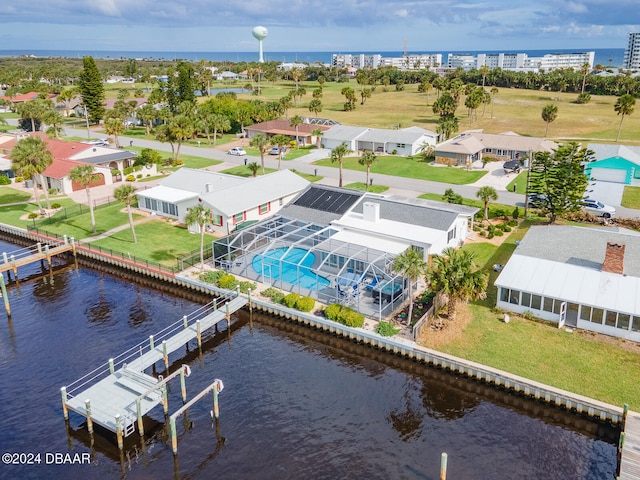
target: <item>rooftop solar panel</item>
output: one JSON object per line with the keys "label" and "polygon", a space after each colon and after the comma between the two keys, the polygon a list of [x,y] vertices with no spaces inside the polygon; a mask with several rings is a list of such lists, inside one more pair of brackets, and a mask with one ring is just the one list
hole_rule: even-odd
{"label": "rooftop solar panel", "polygon": [[353,192],[344,192],[312,187],[300,196],[293,204],[299,206],[336,214],[343,214],[351,208],[357,201],[360,198],[361,194]]}

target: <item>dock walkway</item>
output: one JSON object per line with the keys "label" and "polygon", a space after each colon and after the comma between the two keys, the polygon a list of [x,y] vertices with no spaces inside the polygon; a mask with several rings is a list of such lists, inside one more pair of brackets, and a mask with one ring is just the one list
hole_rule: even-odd
{"label": "dock walkway", "polygon": [[626,419],[624,433],[623,431],[622,449],[620,459],[619,480],[640,480],[640,413],[629,412]]}
{"label": "dock walkway", "polygon": [[3,252],[0,264],[0,273],[11,270],[17,274],[17,268],[32,263],[43,260],[46,260],[51,265],[51,257],[69,251],[75,251],[75,245],[73,241],[70,243],[61,243],[43,244],[39,243],[30,247],[23,248],[9,253]]}
{"label": "dock walkway", "polygon": [[[245,296],[238,296],[219,308],[214,307],[214,311],[203,316],[197,312],[190,319],[186,316],[162,331],[154,341],[153,337],[119,356],[117,362],[113,360],[83,377],[62,390],[64,408],[71,410],[85,417],[90,417],[91,421],[113,432],[117,432],[119,426],[126,437],[134,432],[136,421],[162,402],[163,398],[158,379],[143,372],[161,359],[167,362],[168,355],[182,347],[194,339],[199,339],[202,333],[244,306],[248,302]],[[92,383],[105,373],[109,374],[97,382]],[[115,370],[115,363],[122,364],[119,369]],[[118,415],[120,419],[120,425],[116,424]]]}

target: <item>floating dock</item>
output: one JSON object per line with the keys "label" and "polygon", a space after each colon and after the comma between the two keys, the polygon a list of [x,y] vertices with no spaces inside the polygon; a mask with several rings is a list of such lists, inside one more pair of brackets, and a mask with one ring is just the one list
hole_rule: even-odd
{"label": "floating dock", "polygon": [[[164,401],[166,412],[166,381],[177,374],[183,375],[182,370],[171,375],[165,379],[158,379],[143,372],[162,359],[168,369],[168,355],[182,347],[192,340],[197,339],[200,346],[202,333],[211,328],[224,319],[230,322],[230,315],[247,304],[247,297],[237,296],[218,309],[215,301],[190,315],[186,316],[165,329],[155,338],[153,336],[119,356],[117,360],[111,359],[107,363],[68,386],[61,388],[65,420],[69,409],[87,418],[87,425],[91,432],[95,423],[117,434],[127,436],[135,431],[135,424],[142,425],[142,416]],[[115,364],[122,365],[116,371]],[[183,401],[185,395],[183,382]],[[99,380],[105,373],[107,376]],[[212,313],[206,313],[212,308]]]}

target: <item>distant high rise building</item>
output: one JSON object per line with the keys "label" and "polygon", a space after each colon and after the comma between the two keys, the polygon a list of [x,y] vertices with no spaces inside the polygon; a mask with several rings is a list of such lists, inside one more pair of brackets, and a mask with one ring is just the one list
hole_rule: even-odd
{"label": "distant high rise building", "polygon": [[640,33],[629,33],[628,45],[625,52],[623,65],[625,69],[634,70],[640,69]]}

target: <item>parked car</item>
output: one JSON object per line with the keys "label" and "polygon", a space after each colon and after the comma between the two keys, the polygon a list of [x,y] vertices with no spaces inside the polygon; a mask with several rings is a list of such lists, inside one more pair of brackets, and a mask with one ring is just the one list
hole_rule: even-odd
{"label": "parked car", "polygon": [[511,160],[509,161],[508,161],[503,164],[503,168],[505,171],[505,173],[511,173],[509,172],[519,173],[519,172],[521,168],[521,164],[519,160]]}
{"label": "parked car", "polygon": [[593,199],[584,199],[582,209],[587,212],[599,217],[610,218],[615,217],[616,213],[615,208]]}
{"label": "parked car", "polygon": [[528,200],[528,207],[533,208],[541,208],[546,204],[547,200],[547,196],[544,194],[541,194],[533,193],[529,195]]}
{"label": "parked car", "polygon": [[241,147],[234,147],[227,151],[227,154],[231,155],[242,156],[247,155],[245,150]]}
{"label": "parked car", "polygon": [[[277,146],[274,146],[274,148],[273,146],[269,152],[269,155],[279,155],[279,149]],[[282,148],[282,152],[283,154],[286,153],[287,149],[284,145]]]}

